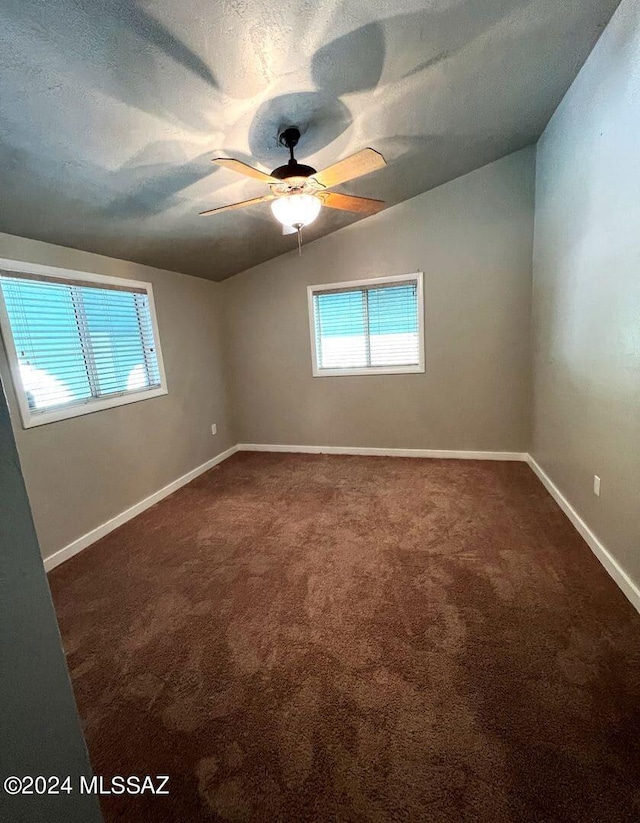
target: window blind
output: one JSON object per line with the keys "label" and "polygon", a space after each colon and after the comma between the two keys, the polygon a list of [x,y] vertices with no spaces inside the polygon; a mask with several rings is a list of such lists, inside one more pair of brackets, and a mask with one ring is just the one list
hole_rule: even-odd
{"label": "window blind", "polygon": [[0,272],[0,286],[16,352],[21,381],[30,412],[35,415],[63,407],[90,403],[107,398],[136,393],[159,387],[161,379],[148,294],[143,290],[64,282],[54,279],[24,277]]}
{"label": "window blind", "polygon": [[320,291],[313,293],[316,357],[318,370],[359,369],[410,366],[418,366],[420,362],[419,308],[417,281],[385,285]]}

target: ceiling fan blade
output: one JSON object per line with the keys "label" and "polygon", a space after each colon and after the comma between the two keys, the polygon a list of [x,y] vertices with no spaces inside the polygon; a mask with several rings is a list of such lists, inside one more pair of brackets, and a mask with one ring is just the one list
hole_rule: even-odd
{"label": "ceiling fan blade", "polygon": [[200,213],[200,216],[206,216],[217,213],[233,210],[242,209],[249,206],[255,205],[275,199],[276,195],[266,195],[264,196],[219,207],[207,210]]}
{"label": "ceiling fan blade", "polygon": [[386,166],[386,161],[380,153],[371,148],[366,148],[311,176],[326,189],[370,173]]}
{"label": "ceiling fan blade", "polygon": [[243,175],[257,179],[268,184],[279,183],[279,180],[264,172],[236,159],[224,158],[214,158],[212,162]]}
{"label": "ceiling fan blade", "polygon": [[385,205],[384,201],[373,199],[354,196],[331,192],[327,192],[318,194],[324,205],[330,208],[346,211],[356,212],[368,215],[374,214],[383,209]]}

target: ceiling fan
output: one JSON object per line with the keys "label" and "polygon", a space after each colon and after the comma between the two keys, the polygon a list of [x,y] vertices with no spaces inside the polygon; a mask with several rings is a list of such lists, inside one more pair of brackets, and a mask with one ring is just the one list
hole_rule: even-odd
{"label": "ceiling fan", "polygon": [[288,233],[287,229],[297,231],[300,245],[301,231],[316,219],[323,205],[329,208],[369,215],[376,213],[384,207],[384,201],[328,191],[333,187],[384,167],[386,162],[380,153],[371,148],[366,148],[318,172],[313,167],[299,163],[294,156],[294,149],[300,138],[300,130],[294,126],[283,130],[278,141],[290,151],[290,158],[287,164],[276,168],[270,175],[236,159],[214,158],[213,162],[239,173],[266,183],[270,186],[270,193],[264,196],[204,211],[200,215],[205,216],[255,205],[271,201],[271,210],[283,227],[283,233]]}

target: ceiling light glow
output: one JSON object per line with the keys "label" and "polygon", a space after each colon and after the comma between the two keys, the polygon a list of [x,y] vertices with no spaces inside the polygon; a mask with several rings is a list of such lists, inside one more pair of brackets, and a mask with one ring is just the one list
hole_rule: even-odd
{"label": "ceiling light glow", "polygon": [[322,206],[320,199],[312,195],[306,194],[294,194],[280,197],[272,202],[271,207],[272,213],[283,226],[290,226],[298,229],[310,225],[317,218]]}

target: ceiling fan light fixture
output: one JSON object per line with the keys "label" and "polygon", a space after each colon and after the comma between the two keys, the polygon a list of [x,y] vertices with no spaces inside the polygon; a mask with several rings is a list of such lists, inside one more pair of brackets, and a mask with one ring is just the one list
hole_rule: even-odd
{"label": "ceiling fan light fixture", "polygon": [[271,209],[274,216],[283,226],[292,227],[298,229],[309,225],[314,222],[320,212],[322,204],[319,198],[309,194],[292,194],[278,197],[271,204]]}

